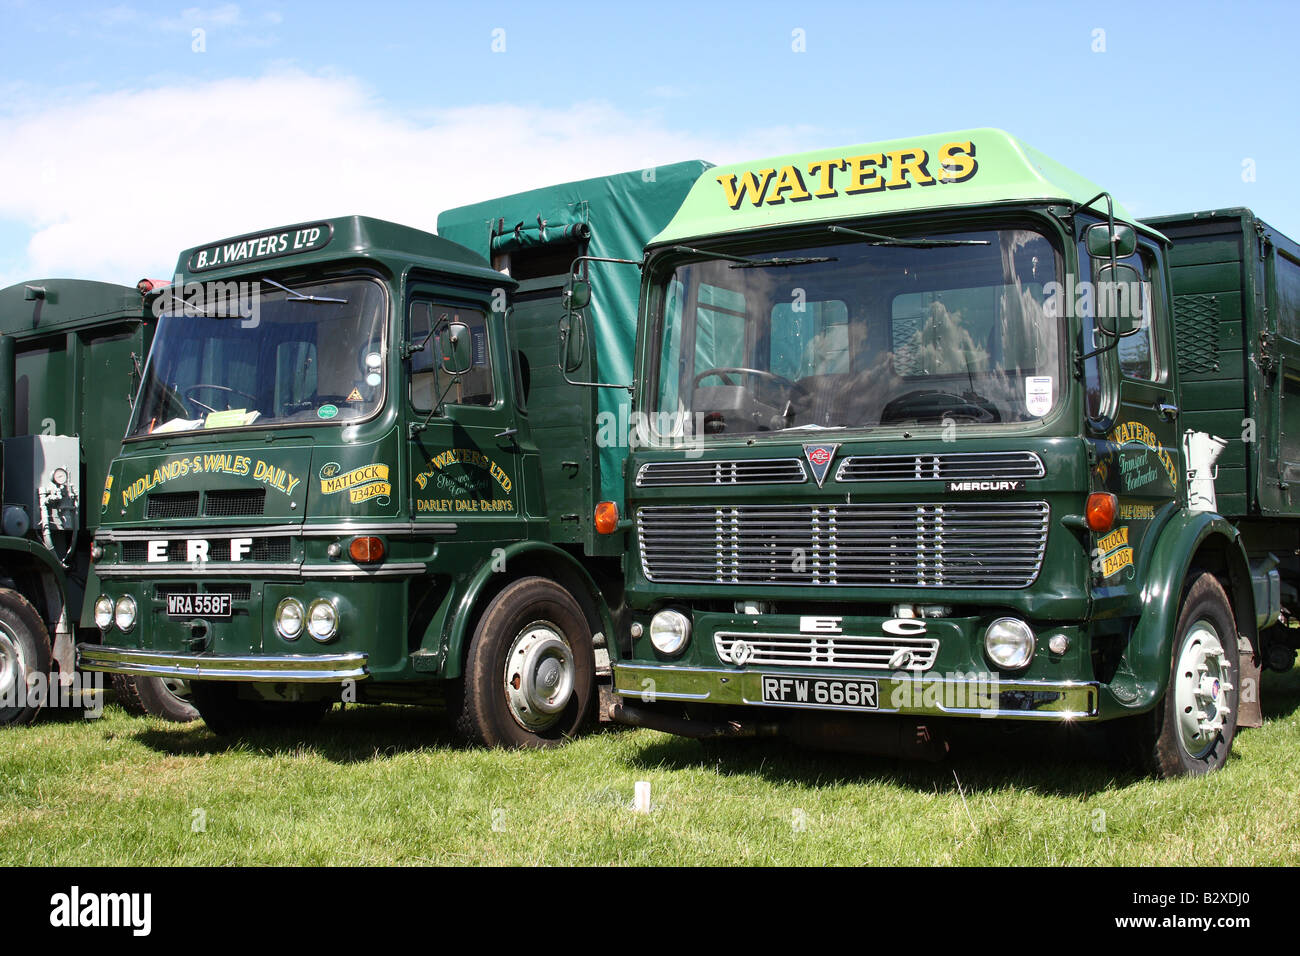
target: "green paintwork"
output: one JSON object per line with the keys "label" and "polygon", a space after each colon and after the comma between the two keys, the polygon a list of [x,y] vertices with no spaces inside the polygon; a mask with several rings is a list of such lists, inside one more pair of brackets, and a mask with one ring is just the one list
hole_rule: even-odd
{"label": "green paintwork", "polygon": [[[56,534],[57,553],[49,547],[35,525],[24,538],[0,536],[0,577],[10,580],[44,617],[59,667],[68,671],[74,666],[73,632],[99,590],[88,553],[99,521],[101,496],[109,466],[119,447],[138,380],[136,368],[147,352],[153,333],[145,297],[139,290],[102,282],[54,278],[28,281],[0,290],[0,332],[12,346],[13,366],[0,365],[0,396],[12,397],[12,405],[0,417],[11,430],[3,438],[43,434],[75,437],[80,454],[80,473],[73,478],[78,497],[77,532]],[[9,485],[5,503],[33,499],[33,489]]]}
{"label": "green paintwork", "polygon": [[[743,231],[865,217],[1019,203],[1059,202],[1079,206],[1099,195],[1101,188],[1004,131],[984,128],[812,151],[716,167],[700,178],[671,222],[652,242],[656,246]],[[813,165],[857,157],[885,156],[891,152],[924,150],[929,183],[921,176],[902,176],[903,185],[889,186],[889,168],[884,166],[881,188],[850,194],[847,170],[831,170],[830,197],[817,196],[821,173]],[[948,182],[942,180],[940,157],[947,144],[972,144],[976,168],[966,179]],[[738,185],[748,173],[757,177],[753,182],[759,184],[764,170],[774,171],[756,204],[754,190],[733,209],[721,180]],[[796,170],[805,198],[799,200],[797,190],[776,191],[777,178],[786,167]],[[1115,217],[1153,235],[1153,230],[1136,222],[1122,205],[1115,203]],[[1103,202],[1091,208],[1106,210]]]}

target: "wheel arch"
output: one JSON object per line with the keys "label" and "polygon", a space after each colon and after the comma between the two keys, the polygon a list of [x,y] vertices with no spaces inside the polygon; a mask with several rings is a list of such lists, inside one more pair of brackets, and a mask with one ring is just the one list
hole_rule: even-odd
{"label": "wheel arch", "polygon": [[33,606],[45,625],[50,636],[55,659],[60,669],[70,673],[74,666],[73,636],[78,622],[71,619],[69,609],[69,585],[65,571],[49,551],[25,539],[0,538],[0,582],[10,586]]}
{"label": "wheel arch", "polygon": [[493,598],[509,584],[522,578],[536,576],[554,581],[575,597],[587,619],[593,635],[603,633],[608,639],[613,632],[613,618],[602,593],[588,569],[569,552],[546,542],[521,541],[502,548],[491,561],[485,563],[461,586],[453,587],[444,603],[444,607],[427,632],[424,643],[425,649],[434,650],[433,644],[445,649],[441,677],[456,678],[462,675],[469,644],[478,621]]}
{"label": "wheel arch", "polygon": [[1238,530],[1220,515],[1184,511],[1165,527],[1156,546],[1142,593],[1142,612],[1123,657],[1137,682],[1136,699],[1120,701],[1126,711],[1148,710],[1162,698],[1169,681],[1174,630],[1181,608],[1181,596],[1192,569],[1207,570],[1219,579],[1227,595],[1238,633],[1246,637],[1254,648],[1258,648],[1258,636],[1248,559]]}

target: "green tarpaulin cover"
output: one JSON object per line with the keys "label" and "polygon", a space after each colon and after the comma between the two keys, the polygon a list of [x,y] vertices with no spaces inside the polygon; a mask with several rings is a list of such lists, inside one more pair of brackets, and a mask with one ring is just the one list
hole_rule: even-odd
{"label": "green tarpaulin cover", "polygon": [[[445,211],[438,218],[438,234],[490,258],[492,251],[582,239],[589,229],[587,255],[640,260],[647,241],[666,227],[692,186],[711,164],[697,160],[526,191]],[[602,382],[631,383],[638,303],[640,271],[629,265],[593,263],[590,268],[593,297],[586,314],[595,348],[596,372]],[[621,465],[627,447],[601,447],[599,453],[602,498],[623,503]],[[613,415],[622,436],[630,394],[623,389],[599,389],[599,414]]]}

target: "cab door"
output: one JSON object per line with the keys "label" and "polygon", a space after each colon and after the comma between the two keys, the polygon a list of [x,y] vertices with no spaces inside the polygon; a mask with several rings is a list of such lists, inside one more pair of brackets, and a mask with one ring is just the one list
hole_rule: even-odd
{"label": "cab door", "polygon": [[[416,287],[407,304],[405,339],[411,352],[406,361],[411,517],[417,521],[455,521],[464,529],[478,526],[479,534],[459,532],[459,539],[512,539],[520,537],[518,517],[520,506],[519,454],[514,409],[505,371],[508,367],[499,317],[489,314],[484,304]],[[468,337],[469,368],[456,375],[447,369],[455,369],[453,336]]]}
{"label": "cab door", "polygon": [[1119,386],[1118,405],[1100,464],[1104,487],[1118,495],[1119,508],[1112,531],[1094,538],[1093,567],[1102,588],[1118,589],[1136,596],[1142,578],[1136,565],[1145,537],[1157,531],[1183,493],[1183,473],[1175,370],[1172,363],[1170,307],[1161,277],[1159,250],[1143,242],[1133,255],[1119,260],[1114,274],[1108,261],[1094,262],[1095,308],[1118,310],[1117,318],[1124,332],[1106,358]]}

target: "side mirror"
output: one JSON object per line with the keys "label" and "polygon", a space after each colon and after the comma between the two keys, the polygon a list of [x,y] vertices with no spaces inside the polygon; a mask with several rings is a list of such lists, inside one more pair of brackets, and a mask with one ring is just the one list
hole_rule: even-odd
{"label": "side mirror", "polygon": [[1095,302],[1096,328],[1105,335],[1123,337],[1139,332],[1144,328],[1149,314],[1149,287],[1135,268],[1120,263],[1114,267],[1104,266],[1098,273],[1099,279]]}
{"label": "side mirror", "polygon": [[473,343],[471,330],[466,324],[459,322],[451,322],[439,334],[440,358],[440,366],[443,371],[451,375],[459,375],[469,372],[473,366]]}
{"label": "side mirror", "polygon": [[1133,254],[1137,247],[1137,238],[1135,230],[1130,226],[1120,223],[1095,223],[1086,230],[1086,244],[1089,254],[1096,258],[1122,258]]}
{"label": "side mirror", "polygon": [[585,320],[583,314],[576,312],[570,312],[561,320],[560,335],[563,352],[564,372],[571,373],[582,367],[585,357]]}
{"label": "side mirror", "polygon": [[576,311],[584,309],[590,304],[592,292],[590,282],[575,276],[571,276],[563,294],[567,311]]}

